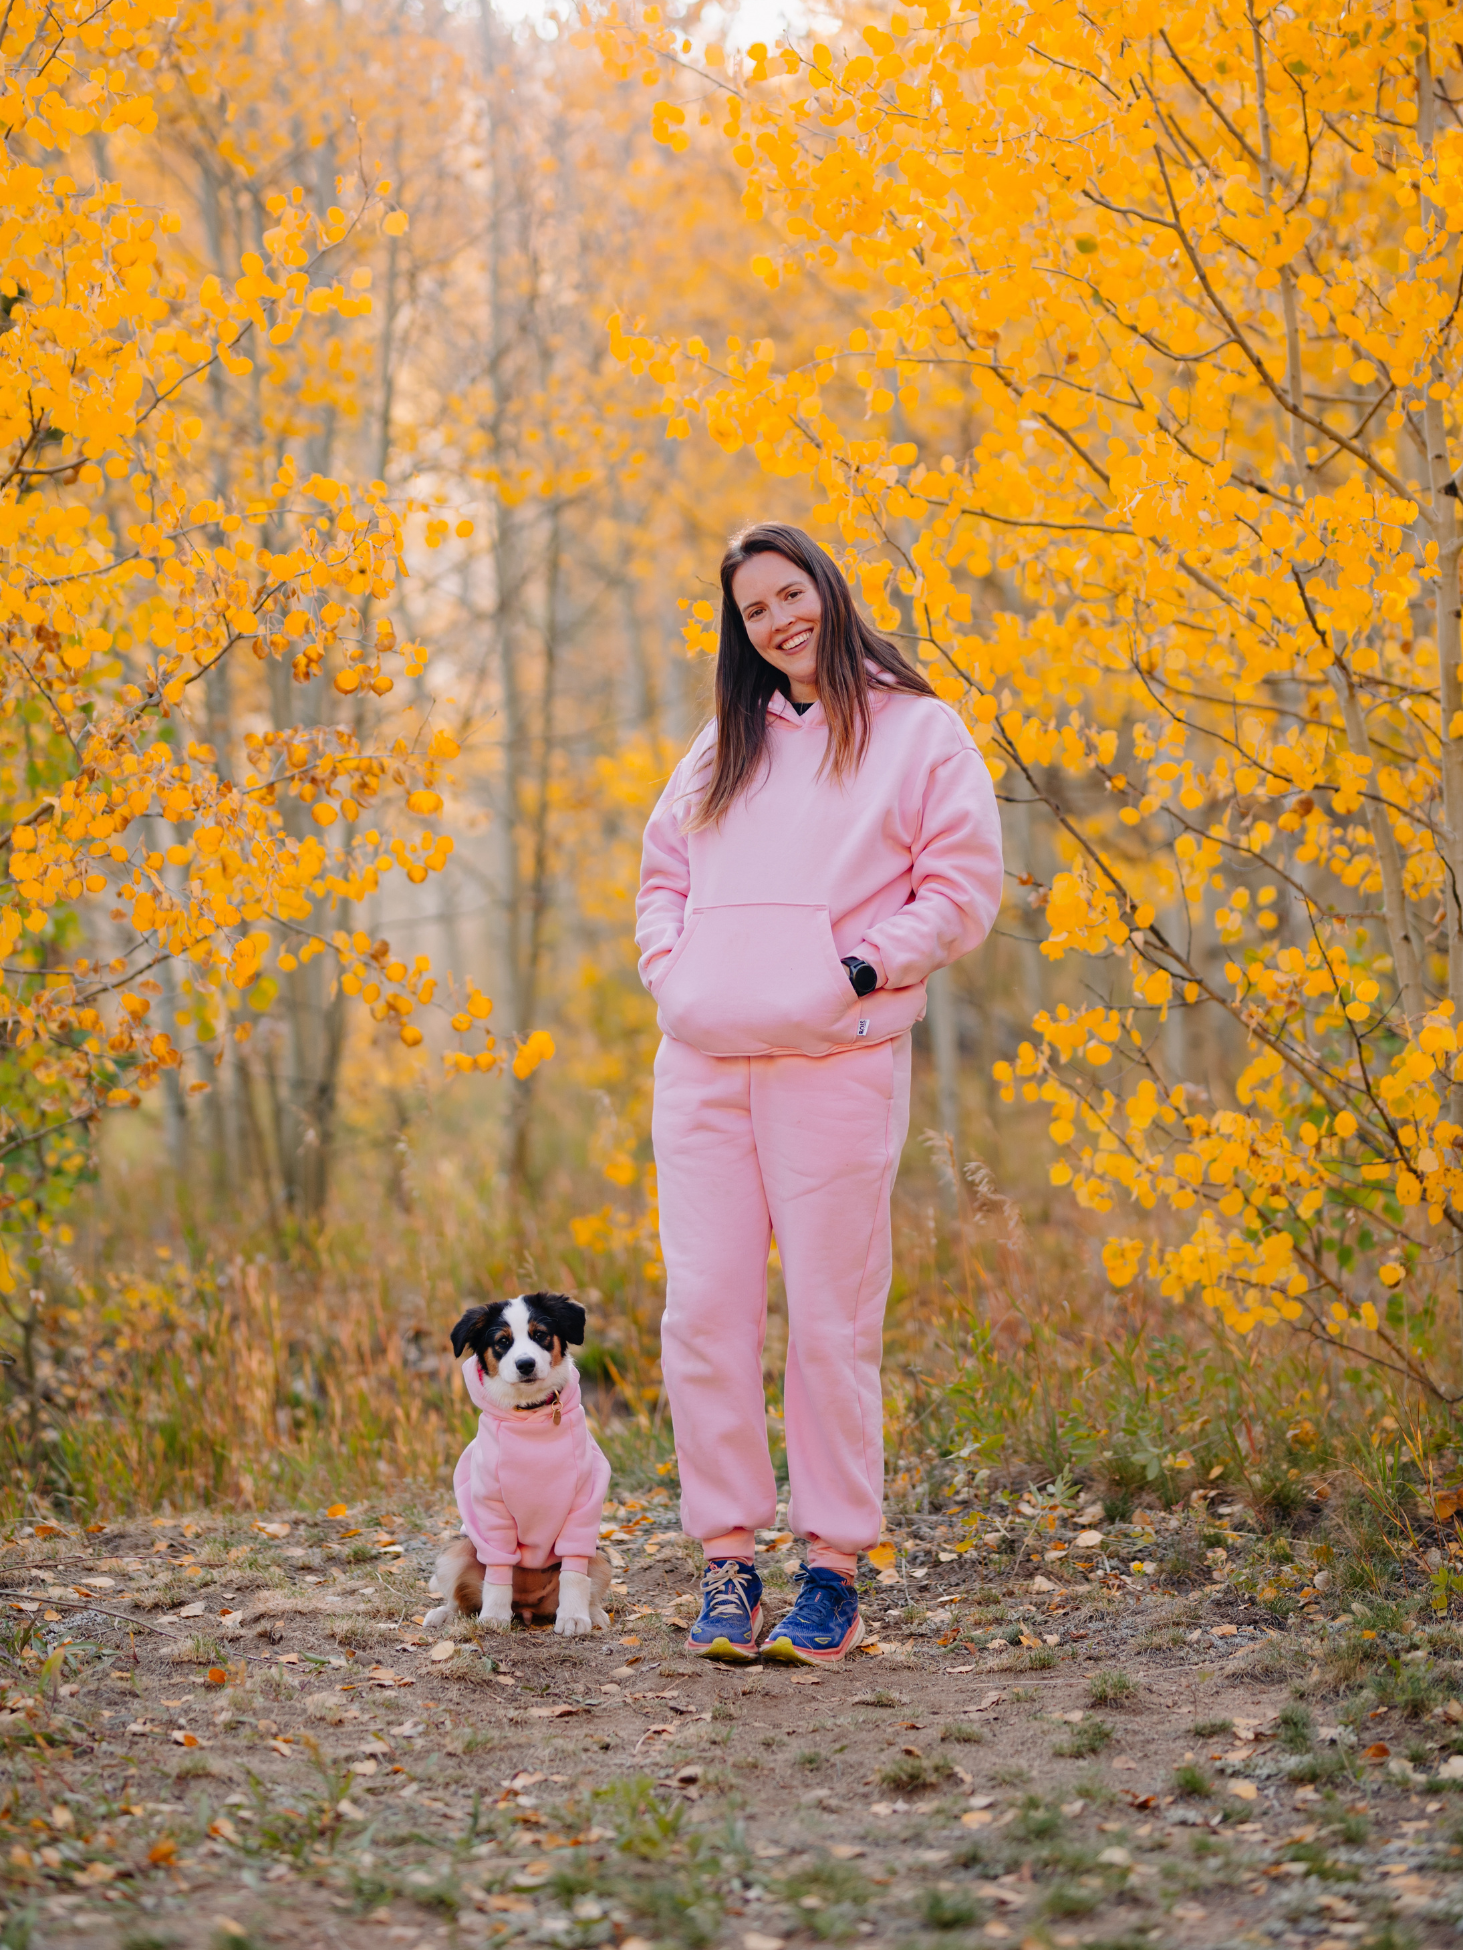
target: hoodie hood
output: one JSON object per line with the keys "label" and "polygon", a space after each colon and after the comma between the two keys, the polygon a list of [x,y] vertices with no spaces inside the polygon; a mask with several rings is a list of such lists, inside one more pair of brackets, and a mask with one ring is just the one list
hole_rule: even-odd
{"label": "hoodie hood", "polygon": [[530,1410],[503,1408],[488,1395],[477,1355],[472,1355],[463,1363],[462,1373],[470,1399],[483,1415],[518,1428],[529,1428],[546,1423],[553,1426],[556,1406],[561,1420],[580,1407],[581,1399],[578,1375],[571,1363],[567,1382],[543,1404]]}

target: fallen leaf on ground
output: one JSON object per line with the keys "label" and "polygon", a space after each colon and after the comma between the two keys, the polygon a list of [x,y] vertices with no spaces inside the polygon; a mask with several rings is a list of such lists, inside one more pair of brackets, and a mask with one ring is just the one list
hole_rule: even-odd
{"label": "fallen leaf on ground", "polygon": [[429,1659],[435,1662],[442,1663],[454,1657],[457,1647],[454,1641],[448,1640],[443,1640],[432,1646],[428,1654]]}

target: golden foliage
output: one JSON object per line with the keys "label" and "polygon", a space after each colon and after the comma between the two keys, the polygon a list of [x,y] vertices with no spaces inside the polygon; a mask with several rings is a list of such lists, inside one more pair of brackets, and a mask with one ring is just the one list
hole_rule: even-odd
{"label": "golden foliage", "polygon": [[[617,315],[609,324],[616,357],[660,386],[668,436],[752,451],[770,476],[807,483],[883,627],[904,632],[983,747],[1009,798],[1047,808],[1059,834],[1060,867],[1038,892],[1049,960],[1083,956],[1102,1005],[1042,1011],[1000,1083],[1050,1111],[1055,1181],[1096,1213],[1154,1214],[1144,1234],[1108,1243],[1108,1274],[1199,1298],[1239,1331],[1284,1318],[1440,1388],[1422,1321],[1463,1264],[1463,1092],[1456,1027],[1463,996],[1463,681],[1460,670],[1458,468],[1463,369],[1457,298],[1463,218],[1463,131],[1455,105],[1462,19],[1439,1],[1222,8],[1132,0],[1106,11],[1003,0],[964,9],[933,0],[814,47],[697,48],[654,7],[586,29],[611,73],[666,90],[651,127],[672,152],[720,147],[740,173],[745,214],[777,233],[751,270],[772,291],[826,294],[827,331],[808,357],[737,332],[719,348]],[[1222,1015],[1236,1060],[1213,1096],[1172,1070],[1162,1033],[1172,1010]],[[710,606],[695,607],[688,640],[710,648]]]}
{"label": "golden foliage", "polygon": [[[356,154],[325,208],[299,184],[270,190],[260,180],[305,139],[318,150],[347,113],[307,82],[341,51],[321,44],[322,23],[267,0],[230,11],[121,0],[103,9],[17,0],[0,25],[5,153],[0,166],[0,837],[8,864],[0,896],[5,1092],[0,1158],[37,1145],[38,1177],[67,1166],[55,1134],[138,1098],[179,1062],[178,1023],[211,1042],[243,1003],[266,1011],[284,976],[322,955],[408,1049],[423,1040],[414,1016],[434,1005],[430,964],[328,919],[367,899],[393,870],[418,883],[447,866],[454,840],[434,825],[457,742],[386,711],[395,683],[419,678],[427,655],[387,615],[405,572],[405,514],[382,479],[341,479],[307,464],[322,414],[359,412],[361,379],[371,373],[372,257],[389,257],[408,227],[389,181],[370,166],[402,76],[379,59],[354,100]],[[185,144],[205,184],[254,173],[260,233],[229,265],[159,199],[170,145]],[[479,1052],[448,1051],[449,1066],[491,1068],[499,1062],[474,989],[461,1028]],[[183,1013],[155,1014],[159,969],[177,966]],[[213,740],[243,713],[240,768]],[[280,706],[265,730],[251,704],[265,692]],[[289,692],[318,701],[290,720]]]}

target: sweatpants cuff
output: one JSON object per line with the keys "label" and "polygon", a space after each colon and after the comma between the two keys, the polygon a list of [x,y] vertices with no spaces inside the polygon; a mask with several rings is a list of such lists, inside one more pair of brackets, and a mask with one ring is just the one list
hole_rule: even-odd
{"label": "sweatpants cuff", "polygon": [[734,1558],[752,1562],[755,1556],[755,1534],[750,1528],[738,1528],[719,1535],[701,1540],[706,1559],[721,1559]]}

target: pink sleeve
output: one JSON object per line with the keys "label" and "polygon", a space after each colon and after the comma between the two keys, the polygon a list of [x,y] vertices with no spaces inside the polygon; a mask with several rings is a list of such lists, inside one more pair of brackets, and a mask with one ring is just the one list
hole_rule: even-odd
{"label": "pink sleeve", "polygon": [[690,885],[689,850],[681,822],[686,810],[685,774],[697,757],[696,747],[673,773],[646,826],[643,841],[640,885],[636,906],[637,922],[635,936],[640,951],[639,976],[653,996],[656,988],[656,970],[681,937]]}
{"label": "pink sleeve", "polygon": [[587,1453],[581,1464],[573,1506],[562,1527],[553,1552],[559,1558],[589,1558],[598,1550],[600,1522],[610,1478],[610,1467],[607,1459],[591,1437],[586,1443]]}
{"label": "pink sleeve", "polygon": [[881,970],[884,984],[892,988],[911,987],[978,946],[987,936],[999,910],[1003,881],[1000,821],[992,781],[980,753],[970,743],[935,765],[925,781],[917,839],[913,848],[912,898],[898,913],[870,928],[857,952]]}
{"label": "pink sleeve", "polygon": [[476,1439],[462,1454],[454,1475],[454,1488],[464,1532],[473,1543],[480,1562],[488,1567],[516,1565],[520,1557],[517,1526],[500,1495],[495,1470],[488,1458],[486,1445]]}

